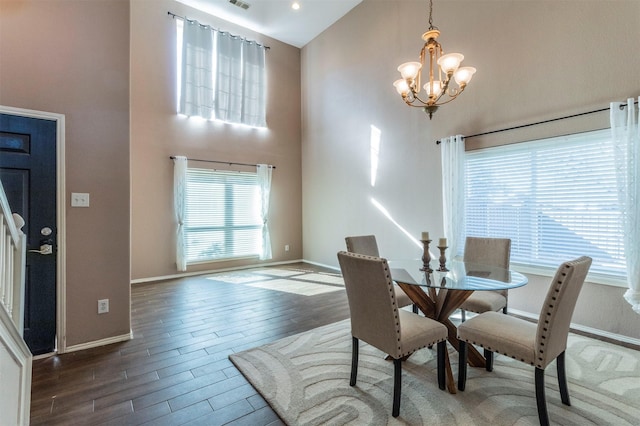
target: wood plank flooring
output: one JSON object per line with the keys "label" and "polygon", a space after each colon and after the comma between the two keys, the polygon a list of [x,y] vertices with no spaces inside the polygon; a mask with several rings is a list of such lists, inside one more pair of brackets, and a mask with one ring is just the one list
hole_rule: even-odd
{"label": "wood plank flooring", "polygon": [[228,359],[227,355],[347,318],[349,314],[346,294],[335,278],[335,272],[306,264],[299,263],[143,284],[132,285],[132,327],[134,340],[33,361],[33,372],[31,416],[31,425],[133,425],[142,424],[165,425],[278,425],[283,423]]}

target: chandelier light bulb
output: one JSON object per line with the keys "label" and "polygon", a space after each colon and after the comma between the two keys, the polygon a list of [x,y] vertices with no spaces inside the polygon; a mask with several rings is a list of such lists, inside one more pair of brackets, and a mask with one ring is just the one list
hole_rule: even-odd
{"label": "chandelier light bulb", "polygon": [[442,91],[442,82],[438,80],[434,80],[436,81],[429,82],[427,83],[423,86],[427,94],[430,98],[438,97]]}
{"label": "chandelier light bulb", "polygon": [[399,94],[404,96],[405,95],[409,92],[409,87],[405,79],[398,79],[393,83],[398,93]]}
{"label": "chandelier light bulb", "polygon": [[398,66],[397,70],[400,72],[403,79],[411,81],[415,80],[423,65],[418,62],[407,62]]}
{"label": "chandelier light bulb", "polygon": [[472,78],[476,70],[474,67],[462,67],[458,68],[454,74],[454,78],[457,84],[461,87],[467,85]]}
{"label": "chandelier light bulb", "polygon": [[450,53],[442,56],[438,59],[437,63],[441,68],[444,73],[448,74],[457,70],[464,57],[462,54],[456,53]]}

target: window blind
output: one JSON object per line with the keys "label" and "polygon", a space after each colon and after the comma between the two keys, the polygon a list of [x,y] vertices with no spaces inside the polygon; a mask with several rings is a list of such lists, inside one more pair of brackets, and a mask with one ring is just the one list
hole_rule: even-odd
{"label": "window blind", "polygon": [[613,145],[610,129],[472,151],[466,154],[465,198],[466,220],[465,236],[483,236],[512,238],[511,263],[529,266],[556,268],[560,262],[584,255],[593,257],[592,273],[618,277],[625,277],[624,242]]}
{"label": "window blind", "polygon": [[259,255],[261,251],[262,231],[261,206],[260,191],[255,173],[224,172],[205,169],[188,168],[187,172],[186,185],[186,203],[185,224],[186,258],[188,263]]}

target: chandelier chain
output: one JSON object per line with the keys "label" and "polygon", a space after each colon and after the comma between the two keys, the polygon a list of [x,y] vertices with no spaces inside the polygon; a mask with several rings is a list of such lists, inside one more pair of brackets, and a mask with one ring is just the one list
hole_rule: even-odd
{"label": "chandelier chain", "polygon": [[435,29],[432,23],[432,16],[433,0],[430,0],[429,18],[428,23],[429,21],[429,30]]}

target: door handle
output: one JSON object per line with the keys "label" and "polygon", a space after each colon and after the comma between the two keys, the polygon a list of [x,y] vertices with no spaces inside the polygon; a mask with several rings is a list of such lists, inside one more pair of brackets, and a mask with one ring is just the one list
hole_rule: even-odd
{"label": "door handle", "polygon": [[53,253],[53,249],[52,245],[48,244],[44,244],[42,245],[41,245],[39,250],[28,250],[28,252],[33,253],[37,253],[43,255],[50,255]]}

